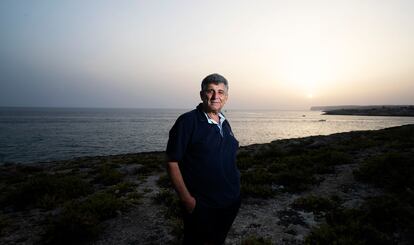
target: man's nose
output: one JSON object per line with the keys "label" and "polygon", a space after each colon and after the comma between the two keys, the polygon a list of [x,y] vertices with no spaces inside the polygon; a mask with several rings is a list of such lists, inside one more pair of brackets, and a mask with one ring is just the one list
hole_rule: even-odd
{"label": "man's nose", "polygon": [[216,99],[217,95],[217,94],[214,90],[211,97],[211,99]]}

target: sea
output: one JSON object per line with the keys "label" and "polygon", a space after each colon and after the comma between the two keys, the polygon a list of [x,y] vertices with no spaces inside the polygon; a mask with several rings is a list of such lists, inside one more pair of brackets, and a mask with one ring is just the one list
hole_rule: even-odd
{"label": "sea", "polygon": [[[131,153],[158,151],[164,151],[168,138],[168,132],[179,115],[192,109],[142,109],[98,108],[40,108],[0,107],[0,163],[38,163],[75,158],[85,156],[100,156]],[[260,143],[265,143],[280,139],[285,139],[352,131],[359,130],[374,130],[408,124],[414,124],[414,117],[351,116],[325,115],[320,111],[301,110],[232,110],[228,109],[223,112],[231,125],[233,131],[241,146]]]}

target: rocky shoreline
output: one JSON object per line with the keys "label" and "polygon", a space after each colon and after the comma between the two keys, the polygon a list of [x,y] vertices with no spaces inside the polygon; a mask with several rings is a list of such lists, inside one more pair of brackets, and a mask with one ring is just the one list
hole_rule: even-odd
{"label": "rocky shoreline", "polygon": [[[225,244],[331,244],[345,241],[363,244],[409,244],[413,243],[414,211],[413,160],[414,154],[414,124],[374,131],[360,131],[277,141],[241,147],[238,156],[238,164],[242,174],[242,206]],[[70,160],[28,165],[8,164],[0,166],[0,244],[178,244],[181,238],[178,202],[165,173],[165,159],[163,151],[133,154],[78,158]],[[351,216],[355,222],[350,222],[346,216]]]}

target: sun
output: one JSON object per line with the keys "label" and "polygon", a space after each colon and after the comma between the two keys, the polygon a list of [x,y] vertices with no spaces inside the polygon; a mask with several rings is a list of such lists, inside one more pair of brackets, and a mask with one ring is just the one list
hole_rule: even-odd
{"label": "sun", "polygon": [[305,64],[298,62],[297,64],[293,65],[284,71],[285,75],[286,82],[292,90],[298,94],[296,95],[304,96],[308,99],[314,98],[314,92],[318,90],[319,86],[320,80],[322,80],[323,73],[317,71],[319,70],[311,65]]}
{"label": "sun", "polygon": [[280,72],[280,76],[287,88],[298,96],[310,100],[316,98],[315,94],[321,94],[323,90],[325,90],[327,86],[339,76],[337,65],[334,58],[331,54],[327,52],[325,48],[316,43],[314,44],[298,43],[295,49],[290,49],[283,55],[283,63],[279,65]]}

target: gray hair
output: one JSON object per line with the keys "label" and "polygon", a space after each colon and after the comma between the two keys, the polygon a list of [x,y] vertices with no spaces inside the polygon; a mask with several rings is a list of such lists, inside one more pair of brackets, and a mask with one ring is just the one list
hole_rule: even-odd
{"label": "gray hair", "polygon": [[217,85],[222,83],[223,84],[225,85],[226,90],[228,90],[228,81],[222,75],[215,73],[209,75],[202,80],[201,86],[201,90],[204,91],[206,90],[208,85],[212,83]]}

